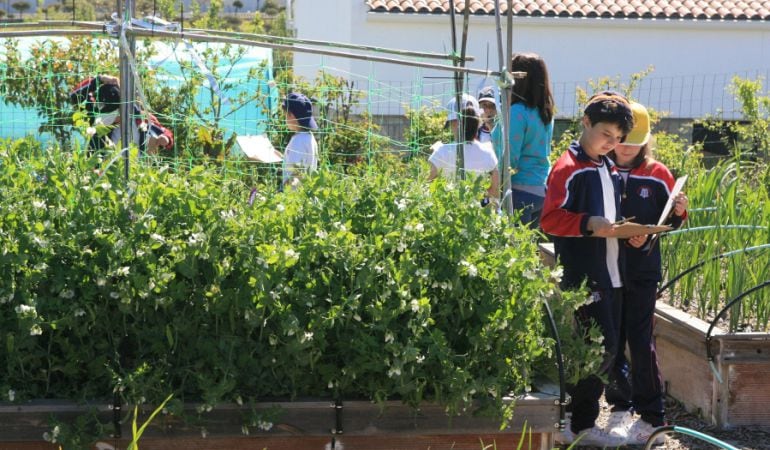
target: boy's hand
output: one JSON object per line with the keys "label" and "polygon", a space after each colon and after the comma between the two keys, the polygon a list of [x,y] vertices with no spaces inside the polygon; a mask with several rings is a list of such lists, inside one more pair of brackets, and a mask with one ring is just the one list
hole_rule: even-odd
{"label": "boy's hand", "polygon": [[675,199],[674,204],[674,214],[679,217],[683,216],[687,208],[689,201],[686,195],[682,192],[680,192]]}
{"label": "boy's hand", "polygon": [[598,237],[611,237],[614,231],[613,225],[609,220],[602,216],[591,216],[587,223],[587,227],[588,231],[592,232],[592,235]]}

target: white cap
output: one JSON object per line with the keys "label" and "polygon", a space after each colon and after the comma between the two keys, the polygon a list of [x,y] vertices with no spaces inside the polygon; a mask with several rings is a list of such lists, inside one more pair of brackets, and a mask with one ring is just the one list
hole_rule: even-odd
{"label": "white cap", "polygon": [[[477,117],[481,115],[481,112],[478,101],[471,94],[462,94],[461,102],[463,106],[461,109],[464,109],[468,107],[472,107],[476,113]],[[448,112],[446,121],[447,123],[458,118],[456,104],[456,97],[452,97],[450,101],[448,102],[447,107]]]}
{"label": "white cap", "polygon": [[497,105],[494,88],[491,86],[487,86],[478,91],[478,99],[479,103],[484,102],[488,102],[492,104],[496,107]]}

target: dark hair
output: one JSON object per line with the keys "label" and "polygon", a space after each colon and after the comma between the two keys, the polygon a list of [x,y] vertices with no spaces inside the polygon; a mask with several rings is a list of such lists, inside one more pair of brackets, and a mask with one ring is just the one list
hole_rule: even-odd
{"label": "dark hair", "polygon": [[472,141],[477,138],[478,129],[480,125],[480,120],[478,113],[474,107],[470,106],[462,109],[460,113],[460,120],[458,124],[464,132],[464,141],[467,142]]}
{"label": "dark hair", "polygon": [[513,87],[511,103],[512,105],[519,102],[524,102],[527,106],[538,109],[540,117],[544,124],[550,123],[554,115],[554,102],[550,84],[550,79],[547,68],[544,61],[539,55],[532,53],[523,53],[513,55],[510,71],[521,71],[526,72],[526,77],[522,79],[517,79]]}
{"label": "dark hair", "polygon": [[604,91],[596,94],[589,98],[588,102],[584,110],[584,114],[588,119],[592,126],[602,122],[614,124],[618,126],[622,132],[624,141],[626,135],[628,135],[634,126],[634,118],[628,100],[622,95],[613,91]]}

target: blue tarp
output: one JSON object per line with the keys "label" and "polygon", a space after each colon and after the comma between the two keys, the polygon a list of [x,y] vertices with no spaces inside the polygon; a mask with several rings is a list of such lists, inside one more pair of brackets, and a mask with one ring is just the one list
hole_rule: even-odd
{"label": "blue tarp", "polygon": [[[244,55],[233,67],[216,68],[216,74],[224,74],[229,70],[228,79],[216,82],[220,87],[227,83],[231,83],[235,86],[229,89],[221,88],[217,95],[221,98],[234,99],[223,106],[221,116],[226,117],[219,123],[228,136],[231,131],[240,135],[259,134],[265,131],[267,124],[267,119],[261,102],[252,102],[232,113],[239,92],[261,92],[264,104],[273,112],[278,104],[278,93],[276,88],[272,87],[272,51],[268,49],[248,46]],[[148,64],[159,71],[158,82],[173,87],[179,86],[182,81],[182,71],[180,63],[191,63],[201,72],[214,71],[207,61],[202,60],[206,48],[222,48],[224,44],[216,43],[184,42],[166,43],[155,40],[154,44],[156,56],[152,57]],[[29,135],[37,136],[41,121],[35,110],[8,105],[0,97],[0,138],[19,138]],[[24,59],[28,57],[30,48],[36,43],[46,40],[55,40],[67,42],[66,38],[35,38],[17,38]],[[210,103],[209,78],[205,78],[204,84],[197,98],[198,105],[203,108]],[[264,65],[265,69],[263,80],[246,81],[248,71],[252,68]],[[0,65],[4,59],[4,40],[0,40]],[[38,136],[41,141],[47,141],[52,136]],[[118,49],[117,44],[115,40],[111,43],[117,55]]]}

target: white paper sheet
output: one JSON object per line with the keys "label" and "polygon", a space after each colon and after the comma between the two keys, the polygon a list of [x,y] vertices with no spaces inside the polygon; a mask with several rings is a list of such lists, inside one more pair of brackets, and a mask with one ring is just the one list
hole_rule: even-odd
{"label": "white paper sheet", "polygon": [[283,155],[275,149],[266,134],[260,135],[251,135],[237,136],[236,141],[238,145],[233,147],[233,154],[241,153],[251,160],[266,163],[275,163],[283,161]]}
{"label": "white paper sheet", "polygon": [[681,191],[688,177],[689,176],[685,175],[677,179],[669,197],[660,217],[658,221],[657,225],[663,225],[667,220],[671,212],[674,205],[674,201],[676,197]]}

